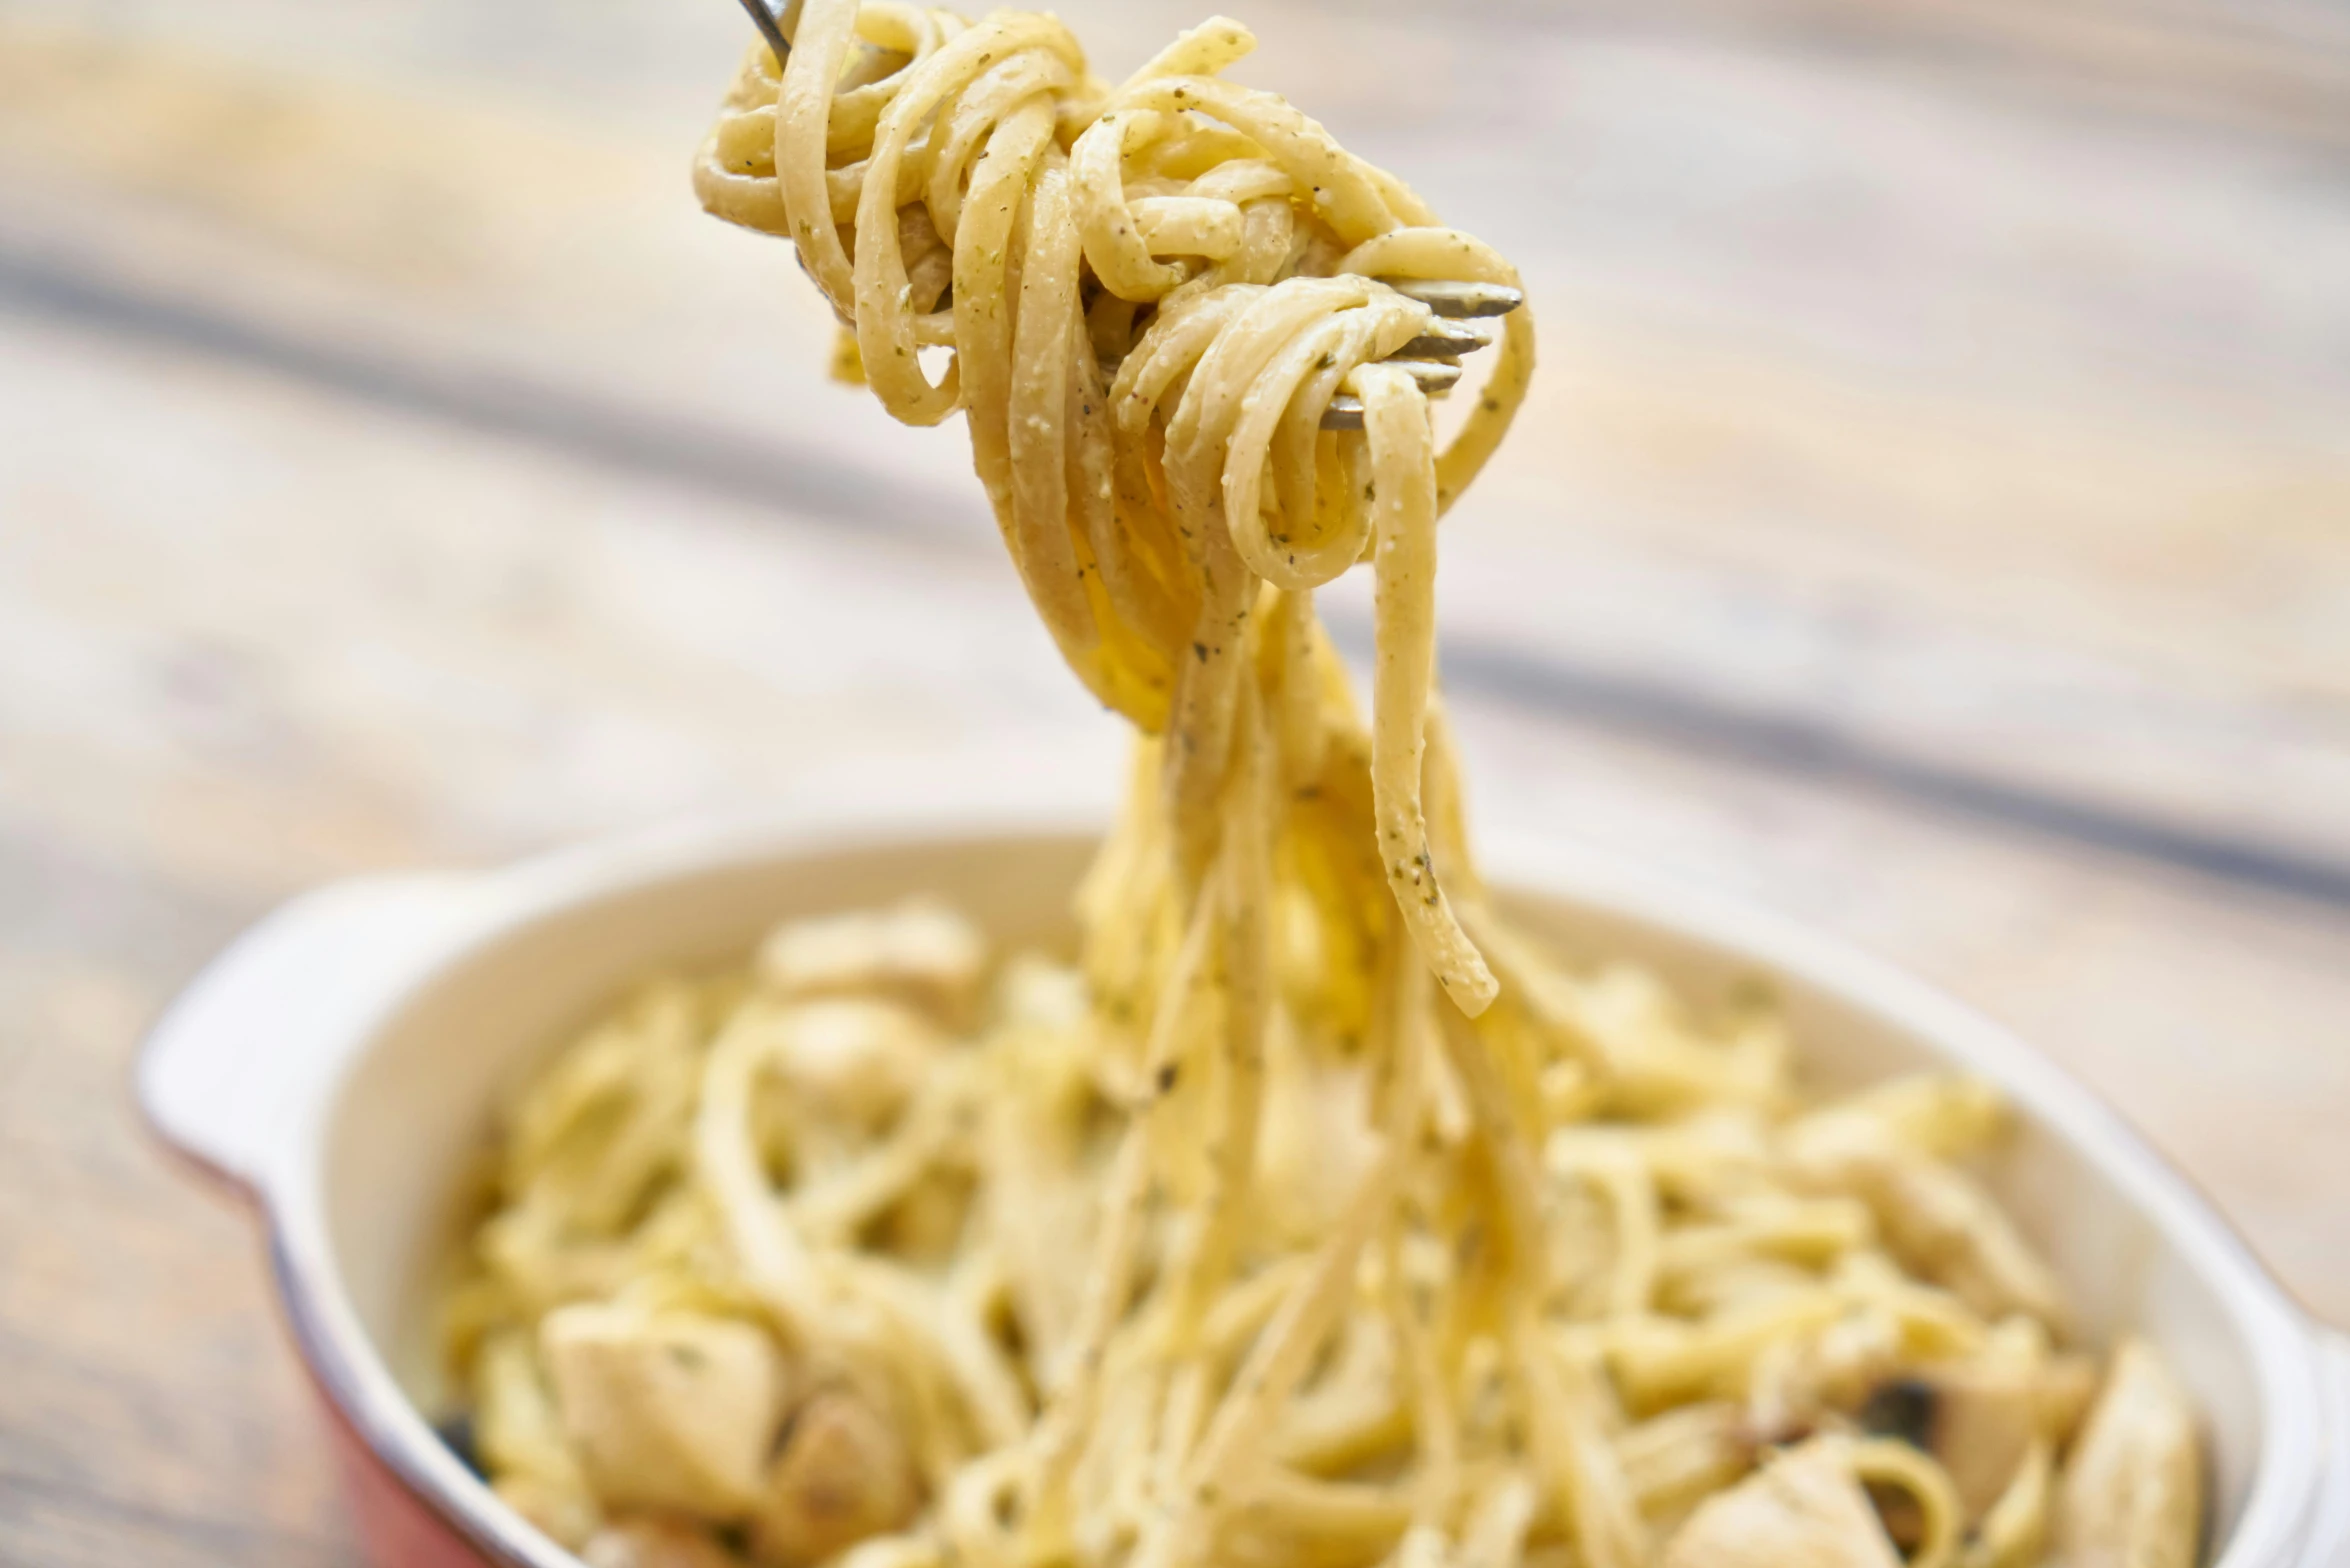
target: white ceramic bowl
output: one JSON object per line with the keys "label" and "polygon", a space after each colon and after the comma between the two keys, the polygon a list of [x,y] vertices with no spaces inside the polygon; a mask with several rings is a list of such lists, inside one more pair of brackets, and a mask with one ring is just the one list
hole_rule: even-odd
{"label": "white ceramic bowl", "polygon": [[[500,1503],[433,1435],[419,1409],[438,1402],[426,1331],[437,1260],[448,1243],[455,1180],[488,1136],[493,1100],[622,987],[653,968],[733,958],[778,919],[934,890],[959,903],[1004,943],[1067,940],[1069,895],[1090,841],[1063,821],[973,820],[957,816],[841,814],[780,828],[714,830],[591,846],[490,874],[381,877],[332,886],[282,908],[222,955],[169,1011],[148,1042],[138,1085],[147,1113],[170,1142],[248,1190],[267,1218],[286,1311],[346,1457],[357,1514],[379,1564],[569,1567],[571,1559]],[[1632,957],[1698,996],[1760,971],[1778,980],[1811,1081],[1832,1087],[1926,1063],[1963,1066],[2002,1085],[2026,1123],[1995,1176],[2003,1197],[2056,1262],[2095,1333],[2136,1324],[2164,1346],[2208,1414],[2216,1501],[2212,1558],[2223,1568],[2350,1568],[2350,1344],[2300,1312],[2207,1202],[2095,1099],[2002,1029],[1882,965],[1766,914],[1668,884],[1584,851],[1541,842],[1490,846],[1521,914],[1575,955]]]}

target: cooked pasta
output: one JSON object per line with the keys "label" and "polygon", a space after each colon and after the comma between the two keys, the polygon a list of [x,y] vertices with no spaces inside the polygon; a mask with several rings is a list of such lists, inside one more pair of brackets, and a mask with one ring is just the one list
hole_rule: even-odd
{"label": "cooked pasta", "polygon": [[[1483,390],[1441,446],[1421,386],[1386,358],[1428,328],[1427,309],[1380,279],[1516,280],[1508,264],[1275,96],[1226,82],[1250,35],[1211,20],[1113,87],[1052,17],[811,0],[784,65],[754,49],[694,170],[711,211],[789,240],[843,323],[842,363],[907,423],[965,415],[977,468],[1025,587],[1073,670],[1139,732],[1128,797],[1078,896],[1072,954],[997,953],[954,911],[925,902],[784,925],[740,973],[650,982],[562,1052],[510,1108],[446,1320],[479,1460],[506,1501],[600,1568],[752,1562],[768,1568],[1293,1568],[1611,1568],[1909,1562],[1919,1568],[2029,1568],[2057,1541],[2075,1562],[2191,1563],[2201,1505],[2192,1414],[2151,1349],[2127,1345],[2101,1391],[2052,1274],[1966,1168],[2001,1133],[2003,1110],[1983,1085],[1930,1075],[1807,1106],[1768,1001],[1698,1010],[1634,967],[1578,968],[1507,916],[1473,862],[1433,668],[1435,528],[1507,429],[1535,362],[1531,316],[1511,315]],[[1378,631],[1368,719],[1313,612],[1314,590],[1369,557]],[[1323,427],[1339,395],[1360,401],[1361,430]]]}

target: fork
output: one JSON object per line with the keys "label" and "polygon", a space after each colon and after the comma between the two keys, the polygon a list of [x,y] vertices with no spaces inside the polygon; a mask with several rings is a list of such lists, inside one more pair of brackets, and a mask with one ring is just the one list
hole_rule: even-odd
{"label": "fork", "polygon": [[[1462,376],[1460,357],[1491,345],[1498,334],[1490,321],[1516,310],[1523,302],[1523,292],[1510,286],[1474,281],[1381,277],[1373,280],[1428,307],[1433,316],[1426,330],[1380,361],[1409,373],[1430,398],[1441,398]],[[1325,430],[1362,430],[1365,411],[1358,397],[1341,393],[1327,404],[1320,423]]]}
{"label": "fork", "polygon": [[[1425,305],[1434,316],[1427,329],[1381,361],[1407,372],[1430,398],[1441,397],[1462,378],[1461,357],[1491,345],[1497,334],[1489,319],[1507,315],[1523,304],[1523,292],[1509,286],[1473,281],[1380,277],[1373,280]],[[738,0],[779,63],[787,59],[792,47],[778,16],[764,0]],[[1362,430],[1365,408],[1351,393],[1332,397],[1321,418],[1323,429]]]}

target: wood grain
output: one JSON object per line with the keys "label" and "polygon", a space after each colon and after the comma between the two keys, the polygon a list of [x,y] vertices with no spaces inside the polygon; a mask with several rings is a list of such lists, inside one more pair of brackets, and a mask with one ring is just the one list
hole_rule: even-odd
{"label": "wood grain", "polygon": [[[323,879],[379,867],[482,863],[649,819],[815,803],[885,769],[1103,781],[1120,748],[1031,623],[968,480],[959,432],[906,433],[820,381],[821,313],[776,253],[693,214],[680,166],[737,32],[729,9],[619,0],[594,8],[421,1],[392,12],[251,0],[192,8],[25,0],[0,21],[0,1181],[0,1562],[349,1564],[354,1554],[245,1215],[159,1156],[122,1092],[138,1032],[205,957],[274,901]],[[1587,2],[1469,6],[1441,37],[1426,5],[1373,4],[1361,32],[1304,3],[1251,7],[1273,80],[1528,263],[1548,358],[1526,431],[1447,539],[1445,613],[1479,808],[1497,827],[1581,836],[1790,910],[1888,955],[2006,1019],[2106,1092],[2198,1177],[2315,1309],[2350,1320],[2350,1226],[2337,1131],[2350,1114],[2350,905],[2319,872],[2350,863],[2350,219],[2342,200],[2350,38],[2332,8],[2300,4]],[[1167,32],[1189,8],[1099,3],[1066,8],[1090,36]]]}
{"label": "wood grain", "polygon": [[[1419,38],[1396,18],[1351,47],[1305,10],[1270,14],[1263,68],[1525,261],[1552,345],[1522,439],[1484,488],[1447,566],[1475,604],[1454,630],[1590,679],[1644,678],[1732,717],[1809,724],[1912,768],[2017,787],[2264,855],[2319,860],[2350,886],[2350,536],[2350,213],[2313,174],[2350,155],[2284,128],[2205,135],[2152,107],[2125,114],[1914,65],[1761,37],[1518,22],[1509,65],[1533,94],[1519,123],[1499,123],[1464,59],[1507,35]],[[599,136],[594,125],[21,30],[0,133],[16,199],[0,224],[0,269],[77,281],[96,312],[331,357],[346,381],[407,384],[464,418],[501,393],[521,425],[609,453],[617,430],[649,461],[880,521],[923,517],[985,539],[954,432],[914,439],[818,377],[825,314],[770,247],[692,219],[674,170],[701,103],[670,109],[672,144]],[[1529,189],[1525,155],[1486,158],[1492,145],[1563,150]]]}

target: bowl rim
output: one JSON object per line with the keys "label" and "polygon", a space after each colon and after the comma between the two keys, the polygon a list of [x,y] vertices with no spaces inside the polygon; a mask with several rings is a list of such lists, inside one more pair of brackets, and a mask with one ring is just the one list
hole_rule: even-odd
{"label": "bowl rim", "polygon": [[[584,842],[447,882],[443,922],[396,983],[349,1023],[326,1070],[312,1077],[252,1189],[265,1214],[281,1308],[300,1352],[325,1396],[400,1486],[502,1568],[577,1568],[576,1559],[523,1520],[439,1440],[360,1321],[338,1271],[324,1207],[324,1133],[350,1074],[407,1008],[486,946],[581,906],[752,864],[872,853],[1090,841],[1100,836],[1099,811],[1046,808],[974,809],[876,801],[809,813],[686,823]],[[1500,892],[1599,911],[1745,956],[1859,1008],[1979,1069],[2108,1177],[2213,1288],[2255,1373],[2260,1447],[2249,1493],[2217,1568],[2268,1568],[2293,1562],[2321,1502],[2315,1457],[2327,1451],[2327,1420],[2316,1376],[2321,1332],[2207,1196],[2092,1091],[2013,1032],[1883,959],[1744,898],[1692,884],[1593,846],[1550,835],[1493,833],[1481,854]],[[2311,1456],[2308,1476],[2291,1472],[2291,1455]]]}

